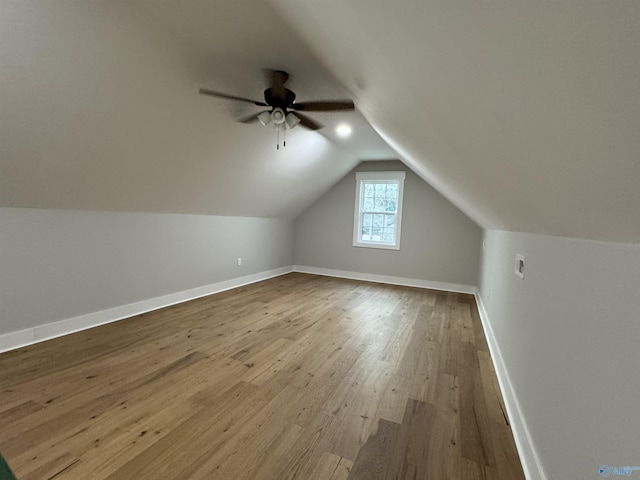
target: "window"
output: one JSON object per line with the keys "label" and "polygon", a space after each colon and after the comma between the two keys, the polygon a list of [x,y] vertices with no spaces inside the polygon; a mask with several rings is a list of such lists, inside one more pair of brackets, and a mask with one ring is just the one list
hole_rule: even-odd
{"label": "window", "polygon": [[353,246],[400,250],[400,235],[402,211],[403,188],[406,172],[356,172],[356,191]]}

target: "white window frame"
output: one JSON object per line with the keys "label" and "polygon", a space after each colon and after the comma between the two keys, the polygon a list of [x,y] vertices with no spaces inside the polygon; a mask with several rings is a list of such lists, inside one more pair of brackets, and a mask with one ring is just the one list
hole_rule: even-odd
{"label": "white window frame", "polygon": [[[404,182],[407,173],[403,171],[388,171],[386,172],[356,172],[356,189],[354,219],[353,246],[358,247],[399,250],[400,245]],[[363,185],[366,183],[394,183],[398,185],[398,199],[397,203],[395,229],[394,227],[395,238],[394,242],[371,241],[362,239],[362,230],[364,214],[364,190]]]}

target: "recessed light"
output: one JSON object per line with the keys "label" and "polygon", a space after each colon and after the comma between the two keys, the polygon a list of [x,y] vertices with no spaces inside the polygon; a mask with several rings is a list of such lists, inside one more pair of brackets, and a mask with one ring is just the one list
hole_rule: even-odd
{"label": "recessed light", "polygon": [[345,124],[341,124],[337,126],[336,131],[337,135],[343,138],[345,138],[351,135],[352,129],[350,125]]}

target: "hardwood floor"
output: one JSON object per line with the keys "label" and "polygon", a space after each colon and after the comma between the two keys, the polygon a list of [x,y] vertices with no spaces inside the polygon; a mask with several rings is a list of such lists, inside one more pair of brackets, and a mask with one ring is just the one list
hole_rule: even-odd
{"label": "hardwood floor", "polygon": [[295,273],[135,317],[0,355],[0,450],[19,479],[120,479],[298,479],[347,480],[364,479],[475,479],[516,480],[524,478],[473,296],[329,278]]}

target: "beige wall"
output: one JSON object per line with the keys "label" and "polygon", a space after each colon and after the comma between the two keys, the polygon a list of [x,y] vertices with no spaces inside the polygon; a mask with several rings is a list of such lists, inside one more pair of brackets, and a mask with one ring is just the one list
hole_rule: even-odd
{"label": "beige wall", "polygon": [[[640,416],[638,405],[640,386],[638,371],[640,363],[640,317],[638,306],[640,287],[640,245],[585,240],[499,231],[486,231],[479,278],[479,289],[502,361],[505,367],[524,422],[530,434],[532,446],[546,475],[533,475],[531,479],[597,479],[600,465],[616,467],[640,464],[639,449]],[[515,256],[518,252],[526,257],[524,280],[514,274]]]}
{"label": "beige wall", "polygon": [[[293,222],[288,220],[220,216],[98,212],[0,208],[0,335],[96,312],[291,265],[293,246]],[[243,257],[243,266],[237,267],[237,257]]]}
{"label": "beige wall", "polygon": [[[295,247],[294,260],[296,265],[441,282],[476,286],[481,234],[481,229],[447,200],[416,175],[400,161],[379,162],[362,162],[322,197],[295,221]],[[402,170],[408,172],[405,182],[401,242],[400,251],[352,247],[355,198],[355,171],[382,171]]]}

